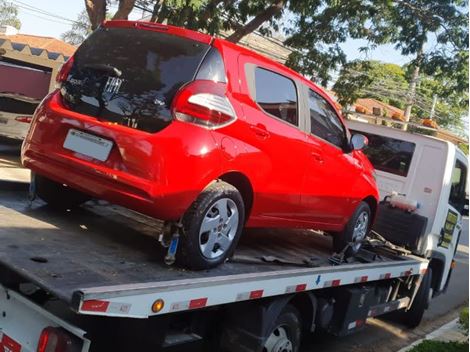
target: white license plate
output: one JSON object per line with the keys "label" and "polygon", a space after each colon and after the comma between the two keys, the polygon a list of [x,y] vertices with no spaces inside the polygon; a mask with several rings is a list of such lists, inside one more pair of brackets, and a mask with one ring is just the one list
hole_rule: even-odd
{"label": "white license plate", "polygon": [[93,158],[101,161],[105,161],[108,157],[110,152],[113,145],[112,141],[90,134],[73,129],[70,129],[67,135],[63,145],[64,148]]}

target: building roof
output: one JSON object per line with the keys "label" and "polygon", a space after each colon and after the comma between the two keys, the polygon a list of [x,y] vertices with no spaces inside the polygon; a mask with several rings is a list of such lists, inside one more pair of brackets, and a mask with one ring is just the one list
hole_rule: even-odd
{"label": "building roof", "polygon": [[374,114],[374,108],[380,110],[380,116],[388,117],[390,118],[397,115],[402,116],[404,115],[404,111],[400,109],[372,98],[361,98],[357,99],[354,105],[357,107],[359,106],[364,108],[366,114]]}
{"label": "building roof", "polygon": [[0,39],[8,40],[13,43],[15,43],[27,45],[31,48],[36,48],[46,50],[49,52],[54,52],[62,55],[68,57],[72,55],[77,48],[72,45],[55,38],[25,34],[20,34],[8,35],[0,34]]}

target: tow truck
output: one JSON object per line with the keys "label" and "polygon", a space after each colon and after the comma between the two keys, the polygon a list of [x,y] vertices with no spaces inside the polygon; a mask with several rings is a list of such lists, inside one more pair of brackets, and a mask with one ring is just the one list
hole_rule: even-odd
{"label": "tow truck", "polygon": [[[259,229],[246,231],[234,256],[220,267],[205,271],[189,271],[164,264],[165,251],[157,243],[163,223],[126,209],[100,201],[90,201],[80,208],[63,212],[48,208],[40,200],[28,201],[29,184],[0,182],[0,345],[4,351],[18,352],[33,351],[45,352],[154,350],[171,351],[230,351],[262,352],[298,351],[303,336],[319,329],[340,337],[362,330],[368,318],[386,315],[411,327],[418,326],[432,297],[444,292],[449,281],[461,226],[460,199],[465,193],[467,158],[450,143],[439,144],[445,148],[443,169],[429,194],[423,187],[424,195],[437,195],[437,203],[424,203],[425,199],[409,199],[416,196],[404,188],[384,197],[376,226],[355,257],[349,259],[341,253],[332,253],[330,236],[320,232],[303,230]],[[391,183],[388,169],[376,170],[380,191],[388,192],[401,183]],[[407,174],[419,175],[422,156],[421,152],[412,154]],[[403,137],[405,132],[392,131],[396,140]],[[401,172],[397,181],[406,182],[407,177]],[[454,171],[457,164],[460,168],[460,175]],[[433,137],[417,136],[427,141]]]}

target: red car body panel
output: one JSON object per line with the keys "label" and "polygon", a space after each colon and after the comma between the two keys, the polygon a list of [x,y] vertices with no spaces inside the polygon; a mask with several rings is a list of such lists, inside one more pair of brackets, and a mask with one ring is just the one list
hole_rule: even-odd
{"label": "red car body panel", "polygon": [[[40,174],[92,195],[163,220],[178,220],[207,185],[230,172],[244,176],[249,182],[253,191],[253,202],[246,225],[250,227],[298,227],[340,231],[351,216],[360,201],[369,198],[376,204],[378,197],[371,164],[360,151],[345,152],[334,146],[279,119],[272,118],[260,108],[250,95],[245,72],[246,64],[254,64],[284,75],[308,87],[321,95],[335,108],[333,101],[318,87],[298,74],[282,65],[234,44],[199,33],[175,27],[131,21],[110,21],[105,26],[124,27],[160,31],[210,44],[218,50],[223,58],[227,77],[226,95],[236,115],[236,121],[220,128],[209,129],[176,119],[158,133],[150,133],[115,124],[69,110],[64,106],[59,90],[51,93],[36,111],[31,128],[22,148],[22,161],[25,166]],[[70,127],[114,141],[108,160],[100,161],[63,148],[65,138]]]}

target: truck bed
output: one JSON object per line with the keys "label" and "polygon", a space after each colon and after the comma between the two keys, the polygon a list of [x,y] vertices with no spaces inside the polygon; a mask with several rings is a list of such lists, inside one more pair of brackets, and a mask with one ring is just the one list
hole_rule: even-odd
{"label": "truck bed", "polygon": [[[405,275],[418,274],[419,269],[428,264],[416,257],[380,254],[371,264],[357,260],[335,267],[327,260],[332,254],[331,239],[323,234],[308,230],[274,230],[258,229],[245,231],[233,259],[214,269],[202,271],[189,271],[173,266],[169,267],[163,263],[165,252],[156,239],[161,224],[155,220],[117,206],[101,202],[92,201],[77,209],[65,212],[51,210],[39,199],[30,204],[27,198],[27,185],[22,186],[14,183],[0,182],[0,267],[17,274],[71,305],[78,311],[85,310],[84,302],[107,298],[122,300],[140,294],[154,296],[148,298],[163,297],[166,293],[170,299],[175,292],[190,291],[196,296],[210,289],[215,291],[230,288],[242,290],[245,284],[249,298],[258,298],[250,288],[265,282],[261,296],[271,295],[269,285],[273,285],[272,294],[277,294],[277,284],[288,292],[290,281],[304,277],[305,284],[295,286],[294,290],[340,284],[340,280],[327,282],[328,275],[336,273],[357,280],[351,273],[356,273],[363,282]],[[224,303],[245,298],[241,292],[228,300],[214,298],[212,304]],[[140,316],[127,310],[128,316]],[[181,310],[173,304],[173,311]],[[343,279],[342,283],[347,284],[348,279]],[[303,265],[304,259],[310,265]],[[225,295],[221,290],[217,295]],[[206,298],[205,305],[210,305]]]}

